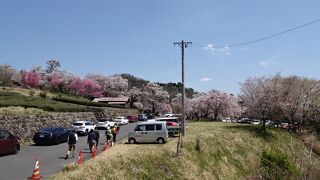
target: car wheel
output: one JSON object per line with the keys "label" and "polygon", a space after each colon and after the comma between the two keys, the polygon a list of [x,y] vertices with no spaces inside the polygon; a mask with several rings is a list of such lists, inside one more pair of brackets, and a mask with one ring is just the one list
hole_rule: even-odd
{"label": "car wheel", "polygon": [[87,137],[88,133],[88,129],[85,130],[85,134]]}
{"label": "car wheel", "polygon": [[130,138],[129,140],[129,144],[135,144],[136,142],[137,141],[133,138]]}
{"label": "car wheel", "polygon": [[169,137],[173,137],[174,136],[174,132],[170,132],[168,133]]}
{"label": "car wheel", "polygon": [[165,142],[166,141],[162,138],[158,138],[157,141],[158,144],[164,144]]}
{"label": "car wheel", "polygon": [[19,144],[18,146],[17,144],[14,148],[13,153],[16,154],[19,152],[20,148]]}

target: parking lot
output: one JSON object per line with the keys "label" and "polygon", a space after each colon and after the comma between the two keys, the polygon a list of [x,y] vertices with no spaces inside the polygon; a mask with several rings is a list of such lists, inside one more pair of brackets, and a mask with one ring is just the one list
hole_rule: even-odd
{"label": "parking lot", "polygon": [[[33,144],[29,145],[22,145],[19,153],[11,155],[0,156],[0,169],[1,179],[27,179],[27,177],[31,176],[33,171],[36,159],[38,159],[40,164],[40,173],[44,178],[49,176],[61,170],[62,170],[63,166],[70,163],[75,162],[78,156],[80,149],[83,153],[83,159],[86,160],[91,158],[87,142],[87,136],[79,136],[79,139],[76,145],[76,153],[75,157],[64,160],[68,147],[67,143],[62,143],[57,145],[41,146],[37,146]],[[133,130],[137,123],[129,123],[129,124],[122,126],[117,136],[117,141],[126,140],[129,131]],[[98,149],[98,154],[102,150],[105,139],[104,130],[99,130],[100,134],[100,137]]]}

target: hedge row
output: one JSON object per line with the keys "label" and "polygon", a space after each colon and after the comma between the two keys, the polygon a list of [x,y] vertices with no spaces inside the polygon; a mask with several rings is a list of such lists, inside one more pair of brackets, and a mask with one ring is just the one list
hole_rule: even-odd
{"label": "hedge row", "polygon": [[101,107],[105,107],[120,108],[124,108],[123,106],[119,105],[110,105],[103,103],[90,101],[90,100],[83,99],[79,99],[67,97],[52,97],[52,100],[58,101],[62,102],[75,104],[88,106]]}
{"label": "hedge row", "polygon": [[0,107],[17,106],[19,106],[27,108],[37,108],[41,109],[45,111],[64,112],[82,112],[87,111],[89,110],[85,107],[74,104],[67,103],[54,101],[47,99],[36,97],[29,97],[22,95],[18,93],[10,92],[0,92]]}

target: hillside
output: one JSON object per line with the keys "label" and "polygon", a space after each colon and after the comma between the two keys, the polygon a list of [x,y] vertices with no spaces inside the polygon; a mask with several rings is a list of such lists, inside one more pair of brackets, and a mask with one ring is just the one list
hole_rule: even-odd
{"label": "hillside", "polygon": [[[76,165],[71,165],[65,168],[65,171],[56,175],[51,179],[141,179],[234,179],[256,177],[260,174],[271,175],[277,172],[283,172],[283,176],[290,174],[293,179],[304,176],[308,179],[313,179],[320,176],[320,160],[318,156],[310,153],[301,142],[289,134],[281,131],[269,129],[267,134],[262,134],[258,126],[210,122],[189,123],[187,134],[183,145],[184,147],[180,156],[176,157],[176,139],[171,139],[168,143],[163,145],[153,144],[140,144],[136,145],[118,144],[99,156],[94,160],[87,161],[80,168]],[[199,146],[195,145],[198,138]],[[278,173],[277,177],[282,178]],[[278,168],[277,171],[272,171]]]}

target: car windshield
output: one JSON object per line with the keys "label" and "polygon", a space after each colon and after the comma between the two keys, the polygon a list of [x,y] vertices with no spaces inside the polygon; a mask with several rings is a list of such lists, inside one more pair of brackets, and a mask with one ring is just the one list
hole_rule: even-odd
{"label": "car windshield", "polygon": [[97,121],[102,122],[106,122],[108,120],[106,119],[100,119]]}
{"label": "car windshield", "polygon": [[82,126],[84,124],[82,123],[75,123],[72,125],[77,126]]}

